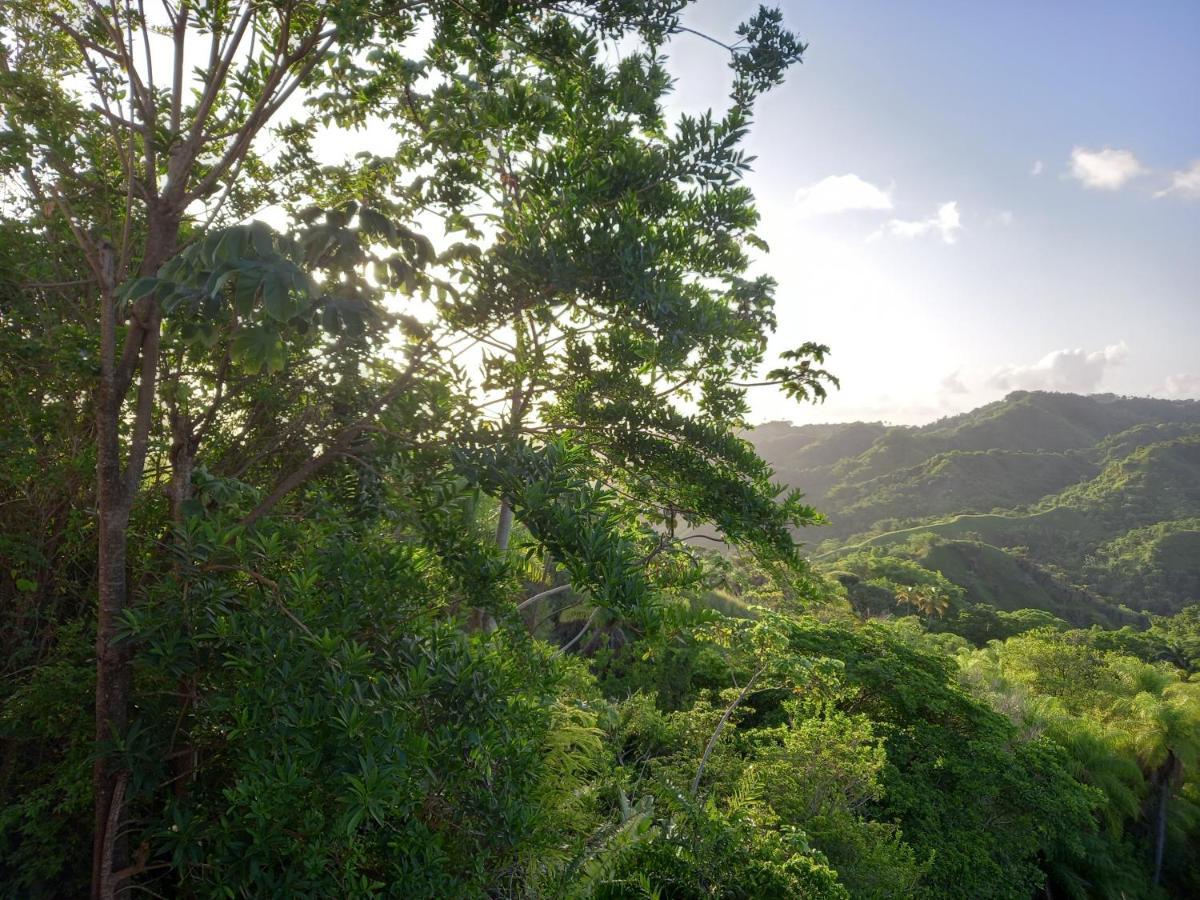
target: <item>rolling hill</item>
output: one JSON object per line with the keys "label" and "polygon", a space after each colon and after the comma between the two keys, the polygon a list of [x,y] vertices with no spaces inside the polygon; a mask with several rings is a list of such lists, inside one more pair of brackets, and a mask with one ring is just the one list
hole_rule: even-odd
{"label": "rolling hill", "polygon": [[1038,608],[1079,624],[1120,624],[1139,612],[1167,614],[1200,600],[1200,402],[1020,391],[978,409],[922,427],[890,427],[878,423],[796,426],[775,422],[757,428],[749,436],[783,482],[805,492],[808,501],[826,513],[831,523],[819,532],[804,533],[812,557],[827,567],[854,551],[901,552],[965,589],[967,602],[984,603],[1002,610]]}

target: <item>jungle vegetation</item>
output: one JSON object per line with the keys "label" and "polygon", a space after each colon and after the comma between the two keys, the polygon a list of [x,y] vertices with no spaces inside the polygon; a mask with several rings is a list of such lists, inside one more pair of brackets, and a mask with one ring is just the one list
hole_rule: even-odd
{"label": "jungle vegetation", "polygon": [[[0,10],[0,897],[736,898],[1185,897],[1200,893],[1194,848],[1200,831],[1200,616],[1176,575],[1198,515],[1190,485],[1196,415],[1122,412],[1122,428],[1074,426],[1047,446],[1036,497],[1013,492],[936,509],[911,504],[892,459],[927,477],[958,463],[1026,467],[1027,441],[955,447],[968,421],[915,436],[849,425],[811,463],[884,481],[818,513],[834,493],[747,440],[748,390],[771,383],[804,403],[836,385],[817,335],[763,372],[775,296],[741,148],[761,97],[794,72],[806,48],[774,9],[760,8],[734,35],[714,36],[729,64],[728,104],[705,115],[668,118],[666,53],[687,34],[676,0],[174,0],[7,0]],[[1030,516],[1094,503],[1084,578],[1072,581],[1066,544],[1012,546],[931,530],[875,547],[867,515],[843,528],[837,512],[874,501],[899,520],[1020,503]],[[805,557],[824,522],[846,541],[818,561]],[[971,561],[994,552],[1005,566],[1003,587]],[[728,543],[714,553],[701,526]]]}

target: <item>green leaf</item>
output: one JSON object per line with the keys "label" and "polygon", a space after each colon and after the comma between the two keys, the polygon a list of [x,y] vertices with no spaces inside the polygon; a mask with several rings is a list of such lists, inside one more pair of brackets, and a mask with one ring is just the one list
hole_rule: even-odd
{"label": "green leaf", "polygon": [[245,230],[239,227],[235,227],[227,230],[221,238],[216,248],[214,256],[218,262],[230,263],[242,257],[245,251],[247,235]]}
{"label": "green leaf", "polygon": [[290,299],[290,293],[287,285],[277,273],[271,273],[262,281],[265,310],[270,317],[280,322],[286,322],[294,313],[294,309]]}
{"label": "green leaf", "polygon": [[341,323],[336,309],[332,303],[328,303],[321,309],[321,324],[323,329],[333,334],[341,333]]}
{"label": "green leaf", "polygon": [[281,371],[285,364],[285,350],[279,332],[267,326],[251,326],[240,331],[235,339],[231,352],[232,360],[248,373],[258,372],[264,370],[271,373]]}
{"label": "green leaf", "polygon": [[211,349],[217,342],[219,333],[216,327],[212,322],[206,321],[196,323],[196,342],[206,348]]}
{"label": "green leaf", "polygon": [[234,302],[237,313],[241,316],[249,316],[253,311],[257,294],[262,283],[261,273],[257,271],[244,270],[239,273],[234,292]]}
{"label": "green leaf", "polygon": [[260,258],[270,258],[275,254],[272,229],[265,223],[257,220],[250,223],[248,227],[253,247]]}
{"label": "green leaf", "polygon": [[128,286],[124,293],[124,299],[131,302],[138,300],[148,295],[156,289],[160,283],[160,278],[150,276],[138,278]]}
{"label": "green leaf", "polygon": [[212,348],[218,340],[219,333],[215,325],[208,321],[190,321],[183,324],[179,330],[180,339],[192,346],[202,346],[206,348]]}
{"label": "green leaf", "polygon": [[205,285],[204,294],[208,296],[218,296],[224,287],[233,277],[237,275],[239,270],[227,261],[211,273]]}
{"label": "green leaf", "polygon": [[390,241],[394,241],[397,233],[394,225],[387,217],[372,209],[364,207],[359,213],[359,219],[363,232],[368,235],[374,237],[386,238]]}

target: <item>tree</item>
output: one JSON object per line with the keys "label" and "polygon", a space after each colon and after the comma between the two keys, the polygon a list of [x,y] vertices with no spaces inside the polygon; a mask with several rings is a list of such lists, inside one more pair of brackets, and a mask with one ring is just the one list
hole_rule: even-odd
{"label": "tree", "polygon": [[1195,684],[1187,683],[1173,683],[1166,679],[1157,679],[1156,690],[1141,690],[1122,704],[1131,742],[1154,790],[1153,841],[1154,851],[1153,879],[1156,886],[1162,882],[1165,849],[1167,840],[1168,807],[1170,798],[1181,786],[1185,772],[1194,771],[1200,760],[1200,695]]}
{"label": "tree", "polygon": [[[470,83],[455,83],[418,101],[413,135],[435,136],[465,115],[479,130],[467,142],[416,141],[410,164],[477,172],[447,217],[470,238],[490,237],[486,246],[463,246],[459,262],[464,287],[439,294],[440,318],[462,334],[485,336],[479,422],[459,457],[461,468],[501,502],[495,541],[508,549],[514,516],[568,569],[576,586],[603,593],[628,612],[643,578],[631,566],[584,545],[596,531],[578,518],[547,541],[546,502],[634,507],[622,520],[664,527],[667,539],[642,526],[629,560],[656,556],[677,545],[673,529],[678,521],[716,521],[729,537],[795,563],[790,527],[814,522],[816,515],[793,495],[780,500],[767,468],[733,432],[745,416],[744,383],[761,361],[767,333],[774,327],[772,280],[745,278],[757,215],[740,180],[748,163],[738,145],[746,132],[755,99],[800,58],[803,46],[780,25],[779,13],[762,11],[742,29],[743,42],[731,49],[734,74],[732,105],[723,117],[682,118],[673,128],[664,118],[661,102],[669,86],[660,49],[664,33],[646,35],[646,44],[606,69],[606,48],[587,32],[556,26],[554,53],[571,64],[532,73],[527,47],[494,41],[476,49]],[[811,367],[828,349],[808,343],[791,367],[771,374],[799,397],[824,397],[826,373]],[[697,401],[697,412],[682,412],[675,398]]]}
{"label": "tree", "polygon": [[930,619],[934,617],[944,615],[951,605],[951,597],[930,585],[920,585],[918,586],[904,586],[897,589],[896,594],[897,601],[913,607]]}
{"label": "tree", "polygon": [[[82,328],[95,341],[96,559],[98,591],[93,895],[112,896],[133,873],[122,825],[131,772],[114,760],[128,733],[133,644],[122,637],[143,579],[176,565],[157,537],[131,544],[132,534],[174,535],[221,492],[197,493],[206,479],[236,476],[260,485],[260,501],[243,509],[242,527],[255,526],[303,483],[348,461],[367,474],[369,450],[430,467],[451,465],[497,495],[576,579],[618,606],[638,596],[644,547],[654,539],[617,491],[720,523],[730,534],[795,563],[787,525],[813,518],[796,497],[778,503],[765,466],[730,432],[744,411],[735,377],[752,373],[771,325],[769,281],[742,281],[754,217],[748,193],[735,183],[746,163],[737,150],[754,97],[777,82],[803,49],[774,12],[759,12],[732,48],[733,106],[725,119],[686,119],[669,135],[658,105],[667,84],[657,49],[679,28],[675,4],[624,2],[533,6],[345,0],[315,7],[289,3],[114,5],[21,2],[7,6],[0,21],[5,139],[0,160],[37,232],[48,240],[83,298],[100,302]],[[478,330],[510,322],[523,347],[505,367],[489,363],[488,384],[508,393],[510,424],[497,431],[453,390],[446,349],[489,342]],[[319,126],[359,127],[374,118],[388,120],[402,140],[393,156],[367,155],[314,177],[313,146]],[[807,344],[791,366],[770,375],[795,392],[822,395],[821,347]],[[381,302],[386,291],[435,297],[435,322],[393,318]],[[701,415],[681,415],[658,397],[666,377],[701,386]],[[440,254],[413,226],[424,215],[485,245],[459,244]],[[295,214],[296,228],[280,234],[248,219],[274,202]],[[615,68],[603,61],[597,45],[627,37],[646,48]],[[380,353],[393,325],[401,329],[406,354],[398,364]],[[462,450],[451,459],[427,448],[453,430]],[[159,487],[169,495],[168,517],[153,511]],[[280,152],[264,150],[262,138],[274,124]],[[40,277],[16,265],[23,290]],[[582,497],[589,514],[561,518]]]}
{"label": "tree", "polygon": [[[1167,865],[1168,821],[1172,798],[1181,809],[1182,830],[1187,834],[1190,814],[1185,782],[1193,777],[1196,761],[1197,707],[1194,686],[1169,666],[1094,647],[1091,632],[1055,632],[1045,630],[1030,632],[963,657],[964,680],[1030,733],[1048,735],[1067,751],[1075,778],[1102,791],[1103,801],[1096,811],[1105,828],[1099,837],[1110,847],[1101,856],[1127,861],[1103,877],[1108,895],[1149,891],[1163,881]],[[1057,860],[1059,877],[1085,884],[1094,864],[1093,853],[1065,847]],[[1187,876],[1176,868],[1171,879],[1186,894]]]}
{"label": "tree", "polygon": [[[255,140],[297,89],[332,84],[337,59],[345,61],[373,40],[404,40],[416,26],[416,17],[358,2],[329,3],[317,9],[291,4],[264,6],[255,3],[215,6],[187,3],[164,5],[157,20],[148,17],[142,5],[16,4],[5,14],[6,45],[1,55],[7,88],[4,116],[20,137],[6,146],[5,170],[21,177],[30,202],[65,221],[85,261],[88,279],[100,297],[98,372],[95,402],[97,459],[98,571],[96,738],[102,744],[122,737],[127,725],[130,674],[128,650],[118,639],[119,622],[129,603],[127,576],[128,527],[154,433],[163,350],[164,289],[157,276],[170,258],[198,233],[217,251],[203,225],[229,213],[225,201],[237,191],[243,170],[261,164],[253,149]],[[121,795],[127,778],[100,753],[96,761],[93,895],[110,896],[116,889],[113,872],[126,868],[120,839]],[[219,386],[210,407],[194,419],[174,408],[171,422],[177,517],[188,492],[195,446],[220,402]],[[285,308],[295,283],[261,280],[243,293]],[[185,55],[197,41],[207,45],[207,63],[190,75],[185,72]],[[272,343],[262,340],[255,358],[274,366]],[[88,85],[86,101],[66,87],[74,78]]]}

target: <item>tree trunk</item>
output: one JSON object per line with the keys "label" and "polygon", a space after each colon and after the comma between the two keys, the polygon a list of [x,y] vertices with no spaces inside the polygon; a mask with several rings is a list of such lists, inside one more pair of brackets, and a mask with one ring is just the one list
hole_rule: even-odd
{"label": "tree trunk", "polygon": [[496,546],[501,550],[508,550],[513,522],[513,512],[510,500],[505,496],[501,502],[495,540]]}
{"label": "tree trunk", "polygon": [[[514,519],[511,498],[502,495],[500,504],[498,520],[495,536],[496,547],[502,551],[507,551],[509,547]],[[519,430],[524,410],[524,395],[519,383],[512,391],[510,416],[505,431],[514,439]],[[470,631],[483,630],[489,633],[495,630],[497,626],[495,618],[484,609],[474,608],[469,616],[467,626]]]}
{"label": "tree trunk", "polygon": [[1161,884],[1166,832],[1167,810],[1169,787],[1168,783],[1164,781],[1160,787],[1160,791],[1156,821],[1155,865],[1153,882],[1156,886]]}
{"label": "tree trunk", "polygon": [[[101,373],[96,398],[98,550],[98,594],[96,652],[95,736],[99,750],[104,743],[123,738],[127,728],[131,679],[130,650],[116,641],[120,620],[128,604],[127,563],[128,525],[132,506],[140,485],[153,419],[159,351],[160,310],[153,295],[139,301],[134,311],[121,360],[117,352],[117,305],[113,249],[105,243],[98,249],[101,262]],[[107,900],[125,893],[122,881],[112,875],[129,867],[128,840],[122,831],[124,792],[117,789],[128,776],[99,751],[93,765],[94,817],[91,897],[95,900]],[[147,239],[140,274],[152,276],[175,251],[180,217],[152,204],[149,215]],[[126,464],[122,467],[121,429],[125,394],[136,372],[138,376],[136,409]]]}
{"label": "tree trunk", "polygon": [[191,482],[197,448],[192,429],[193,424],[189,416],[181,410],[174,410],[171,416],[172,444],[170,452],[170,460],[172,473],[169,490],[172,520],[177,527],[184,523],[184,505],[191,496]]}
{"label": "tree trunk", "polygon": [[744,699],[757,679],[766,668],[765,662],[753,673],[738,695],[725,711],[718,723],[704,750],[697,771],[690,788],[690,796],[696,797],[707,762],[719,737],[732,714]]}
{"label": "tree trunk", "polygon": [[[118,645],[115,639],[127,592],[126,575],[126,529],[128,522],[128,507],[123,498],[106,498],[105,482],[109,480],[101,475],[98,620],[96,640],[97,674],[95,705],[96,740],[99,745],[124,735],[127,727],[130,669],[127,648]],[[122,773],[100,752],[93,767],[94,813],[93,873],[93,896],[99,900],[107,900],[101,886],[108,883],[107,872],[125,867],[128,847],[126,841],[115,836],[105,844],[109,821],[120,827],[120,810],[113,814],[110,804]]]}
{"label": "tree trunk", "polygon": [[1178,759],[1172,751],[1168,751],[1167,759],[1159,771],[1159,798],[1157,806],[1155,829],[1155,846],[1154,885],[1159,886],[1161,882],[1165,850],[1168,802],[1178,770]]}
{"label": "tree trunk", "polygon": [[[525,410],[524,393],[522,386],[519,382],[514,387],[511,395],[509,420],[504,428],[511,442],[515,442],[520,430]],[[510,541],[513,522],[513,511],[511,498],[507,496],[502,496],[495,539],[497,547],[504,552],[508,549]]]}

